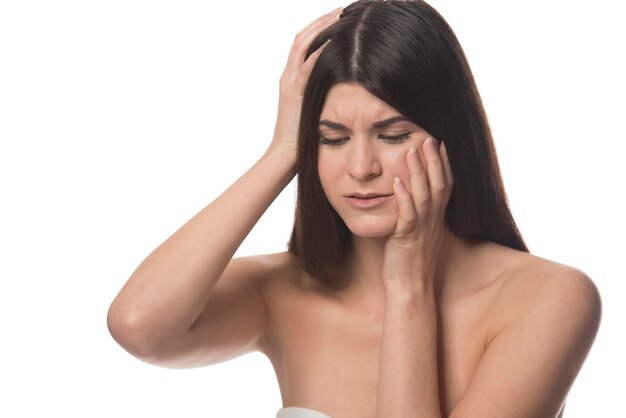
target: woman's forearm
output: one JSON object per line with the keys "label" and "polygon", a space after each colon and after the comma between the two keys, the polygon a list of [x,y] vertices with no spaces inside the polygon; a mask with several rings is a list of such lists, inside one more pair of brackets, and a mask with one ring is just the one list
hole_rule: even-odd
{"label": "woman's forearm", "polygon": [[271,146],[254,165],[219,196],[188,221],[150,254],[136,269],[111,305],[109,312],[109,325],[123,330],[132,329],[132,335],[142,335],[135,340],[129,340],[128,344],[141,352],[148,352],[181,333],[187,331],[200,314],[212,291],[237,249],[267,208],[294,176],[295,156],[286,150]]}
{"label": "woman's forearm", "polygon": [[387,294],[380,355],[376,418],[412,417],[417,418],[442,418],[439,400],[437,358],[437,327],[435,297],[433,291],[419,291],[409,290],[401,285],[387,287]]}

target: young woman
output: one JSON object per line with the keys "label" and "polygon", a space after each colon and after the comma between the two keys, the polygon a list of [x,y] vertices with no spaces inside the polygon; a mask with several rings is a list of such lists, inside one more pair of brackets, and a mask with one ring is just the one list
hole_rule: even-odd
{"label": "young woman", "polygon": [[[107,321],[112,335],[126,350],[144,361],[168,367],[195,367],[218,363],[255,350],[266,353],[276,372],[284,405],[277,417],[366,417],[473,418],[478,417],[553,418],[562,415],[567,394],[592,346],[601,318],[601,300],[593,281],[578,269],[529,254],[509,210],[489,127],[471,71],[455,35],[441,16],[424,1],[359,1],[315,20],[296,36],[280,84],[280,100],[274,137],[262,157],[228,189],[175,232],[140,264],[111,305]],[[286,252],[237,258],[232,256],[263,213],[296,173],[299,181],[293,233]]]}

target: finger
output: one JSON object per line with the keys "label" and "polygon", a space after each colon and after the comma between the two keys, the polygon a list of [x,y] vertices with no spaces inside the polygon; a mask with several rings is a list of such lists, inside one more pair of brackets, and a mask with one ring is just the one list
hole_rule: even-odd
{"label": "finger", "polygon": [[448,160],[447,150],[443,141],[442,140],[439,150],[440,157],[442,161],[443,166],[446,177],[446,193],[444,199],[444,205],[447,206],[451,197],[454,186],[454,180],[450,163],[449,158]]}
{"label": "finger", "polygon": [[441,207],[445,200],[447,190],[446,177],[442,160],[441,159],[435,139],[430,135],[424,142],[423,146],[427,167],[428,182],[431,196],[433,203],[437,208]]}
{"label": "finger", "polygon": [[[297,38],[305,40],[305,45],[306,47],[310,43],[306,41],[311,40],[320,32],[325,28],[336,22],[339,17],[343,11],[343,7],[339,7],[331,12],[319,17],[312,22],[306,27],[299,32]],[[310,35],[314,34],[314,36]]]}
{"label": "finger", "polygon": [[449,186],[454,186],[454,180],[450,163],[448,156],[447,149],[443,140],[439,148],[441,159],[443,163],[444,169],[446,176],[446,181]]}
{"label": "finger", "polygon": [[296,35],[294,42],[292,45],[288,60],[287,67],[293,70],[298,68],[305,62],[305,56],[310,44],[317,35],[333,23],[339,18],[341,7],[317,19]]}
{"label": "finger", "polygon": [[317,60],[323,51],[326,46],[332,39],[328,39],[324,44],[313,53],[312,53],[304,64],[300,69],[300,75],[304,80],[308,80],[308,79]]}
{"label": "finger", "polygon": [[306,27],[298,33],[298,38],[307,39],[312,33],[316,33],[320,31],[320,27],[324,28],[335,22],[339,18],[343,11],[342,6],[320,17],[311,23]]}
{"label": "finger", "polygon": [[424,216],[427,212],[428,206],[430,202],[430,192],[426,173],[419,158],[415,147],[411,147],[406,157],[409,170],[411,183],[410,188],[415,207],[419,216]]}
{"label": "finger", "polygon": [[417,215],[412,198],[400,178],[396,176],[393,183],[393,188],[398,204],[398,218],[395,233],[400,236],[408,235],[413,230],[415,221],[417,217]]}

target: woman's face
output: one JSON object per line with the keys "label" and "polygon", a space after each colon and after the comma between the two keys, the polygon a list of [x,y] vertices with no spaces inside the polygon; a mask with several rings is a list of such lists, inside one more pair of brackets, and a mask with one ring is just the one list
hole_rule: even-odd
{"label": "woman's face", "polygon": [[[326,197],[354,235],[366,237],[387,236],[394,231],[398,215],[397,203],[392,186],[394,177],[398,175],[410,193],[409,171],[406,162],[406,155],[410,147],[416,147],[422,165],[426,168],[422,145],[429,133],[414,123],[403,119],[382,123],[402,116],[398,111],[371,94],[358,83],[338,83],[329,90],[321,114],[319,124],[320,140],[318,158],[318,173]],[[350,196],[356,194],[385,196],[371,199],[361,199]]]}

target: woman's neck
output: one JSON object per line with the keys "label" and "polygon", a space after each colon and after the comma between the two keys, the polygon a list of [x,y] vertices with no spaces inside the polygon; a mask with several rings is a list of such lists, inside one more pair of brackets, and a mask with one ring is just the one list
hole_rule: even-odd
{"label": "woman's neck", "polygon": [[[382,273],[383,269],[384,249],[387,237],[378,237],[374,238],[353,236],[351,249],[349,253],[345,271],[347,287],[342,293],[351,295],[350,299],[360,300],[364,298],[370,299],[383,300],[385,296],[385,290]],[[439,256],[436,277],[435,276],[436,286],[439,290],[459,275],[468,258],[469,252],[473,247],[472,242],[456,237],[453,233],[446,229],[442,246]]]}

